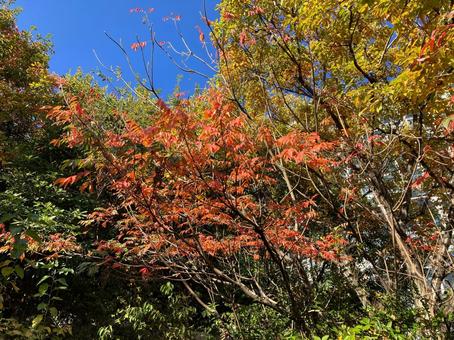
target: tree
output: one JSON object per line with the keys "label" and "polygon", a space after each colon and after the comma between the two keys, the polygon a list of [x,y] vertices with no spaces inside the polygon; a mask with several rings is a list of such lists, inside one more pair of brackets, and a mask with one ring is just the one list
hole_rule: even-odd
{"label": "tree", "polygon": [[[394,300],[393,314],[404,308],[416,309],[419,322],[441,316],[445,333],[450,334],[453,292],[448,279],[453,270],[452,243],[454,213],[452,133],[453,127],[452,3],[446,0],[422,1],[254,1],[224,1],[220,3],[221,20],[208,23],[219,58],[220,70],[213,89],[188,100],[178,98],[171,103],[146,98],[151,113],[139,121],[123,108],[106,115],[100,108],[108,95],[66,90],[66,106],[54,109],[49,116],[68,129],[63,141],[69,146],[88,150],[79,173],[57,181],[65,187],[81,181],[81,189],[95,188],[112,194],[111,207],[92,214],[90,224],[111,227],[116,235],[97,244],[98,250],[114,268],[137,269],[144,278],[158,277],[181,281],[191,295],[211,314],[220,314],[216,304],[262,304],[293,321],[298,329],[308,337],[322,319],[338,321],[358,308],[386,308],[382,294]],[[421,330],[423,335],[431,337],[429,328]]]}
{"label": "tree", "polygon": [[19,31],[15,23],[15,17],[19,11],[9,9],[9,1],[0,1],[0,57],[2,61],[0,68],[0,92],[3,102],[0,112],[0,124],[2,144],[2,159],[5,158],[4,152],[12,152],[7,148],[17,146],[17,142],[26,139],[31,140],[30,133],[39,131],[36,127],[44,115],[40,109],[46,105],[55,105],[53,98],[53,78],[47,71],[49,57],[48,56],[50,45],[48,41],[43,39],[33,39],[31,33],[26,31]]}
{"label": "tree", "polygon": [[[370,305],[375,297],[363,288],[365,284],[380,286],[379,291],[406,298],[408,305],[423,308],[428,318],[439,312],[452,312],[447,278],[452,271],[453,182],[452,127],[453,107],[451,86],[453,78],[452,51],[452,2],[448,1],[303,1],[259,1],[249,4],[239,1],[223,1],[220,5],[222,19],[214,27],[213,35],[220,51],[221,81],[228,90],[231,98],[245,114],[255,117],[267,116],[281,126],[297,126],[304,132],[318,132],[323,140],[338,141],[342,161],[337,171],[326,174],[312,171],[306,174],[322,198],[324,212],[330,211],[330,228],[341,227],[349,240],[351,260],[342,271],[365,306]],[[291,172],[290,181],[304,186],[301,172]]]}
{"label": "tree", "polygon": [[[120,252],[120,263],[142,265],[141,273],[146,277],[156,271],[155,266],[163,270],[163,274],[185,282],[189,291],[195,294],[186,281],[190,279],[203,286],[213,294],[232,285],[240,289],[247,298],[288,314],[298,322],[302,322],[305,310],[311,306],[312,300],[304,301],[298,295],[312,294],[310,285],[297,288],[287,263],[325,259],[331,261],[339,258],[344,240],[320,228],[304,232],[316,215],[313,197],[303,196],[296,205],[286,192],[278,189],[283,184],[280,171],[276,164],[305,164],[315,169],[327,169],[332,162],[322,156],[323,152],[334,148],[335,143],[321,142],[317,134],[305,134],[294,131],[279,139],[275,139],[266,123],[254,131],[245,119],[234,114],[233,107],[224,101],[219,93],[211,92],[202,98],[210,104],[199,109],[189,102],[183,101],[172,108],[159,101],[159,110],[150,117],[147,127],[142,128],[123,113],[117,116],[121,120],[115,131],[102,131],[92,118],[96,113],[89,114],[73,97],[66,110],[57,109],[51,115],[60,123],[71,124],[65,141],[71,145],[84,144],[90,146],[91,151],[87,159],[97,165],[71,177],[59,179],[59,183],[66,186],[88,176],[83,188],[97,183],[108,187],[118,200],[116,208],[93,214],[94,222],[115,221],[118,228],[117,240],[108,242],[99,247]],[[268,292],[262,288],[263,282],[275,282],[276,289]],[[220,288],[215,288],[219,280],[223,283]],[[275,299],[281,295],[286,296],[280,301]],[[213,313],[212,308],[198,298]],[[287,310],[288,300],[291,304]]]}
{"label": "tree", "polygon": [[85,212],[94,209],[94,200],[76,191],[70,192],[57,187],[53,183],[57,178],[68,174],[62,167],[63,160],[77,161],[77,154],[51,145],[50,141],[61,133],[45,116],[45,111],[63,100],[56,92],[56,77],[49,73],[48,64],[50,49],[50,41],[33,37],[31,32],[19,30],[16,26],[16,16],[19,12],[10,8],[11,1],[0,1],[0,96],[2,100],[0,111],[0,335],[11,337],[43,338],[50,335],[67,334],[69,328],[67,324],[58,319],[61,292],[68,287],[67,279],[69,273],[74,272],[70,265],[78,261],[70,261],[62,256],[59,263],[55,258],[56,253],[69,252],[80,249],[80,245],[73,242],[80,233],[79,221],[85,217]]}

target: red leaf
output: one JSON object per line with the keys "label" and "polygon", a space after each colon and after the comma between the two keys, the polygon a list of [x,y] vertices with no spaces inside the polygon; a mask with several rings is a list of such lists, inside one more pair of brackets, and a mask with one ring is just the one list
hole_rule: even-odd
{"label": "red leaf", "polygon": [[416,179],[411,185],[411,187],[412,189],[420,187],[425,180],[430,177],[430,175],[427,171],[423,173],[423,175]]}

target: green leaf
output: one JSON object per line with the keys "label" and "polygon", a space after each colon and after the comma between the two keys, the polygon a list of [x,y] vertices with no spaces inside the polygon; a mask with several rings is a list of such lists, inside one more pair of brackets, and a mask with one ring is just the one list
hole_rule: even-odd
{"label": "green leaf", "polygon": [[43,276],[37,284],[38,286],[50,277],[49,275],[44,275],[46,276]]}
{"label": "green leaf", "polygon": [[1,269],[1,274],[2,272],[3,277],[7,278],[14,272],[14,268],[10,267],[5,267]]}
{"label": "green leaf", "polygon": [[50,316],[56,317],[58,313],[58,311],[55,307],[51,307],[49,310],[50,314],[52,315]]}
{"label": "green leaf", "polygon": [[48,306],[48,304],[43,302],[44,303],[40,303],[37,307],[38,312],[39,311],[42,310],[46,310]]}
{"label": "green leaf", "polygon": [[40,285],[38,289],[39,295],[42,296],[45,294],[48,289],[49,285],[46,283],[44,283]]}
{"label": "green leaf", "polygon": [[43,315],[41,314],[37,315],[32,321],[32,328],[36,328],[42,321],[43,319]]}
{"label": "green leaf", "polygon": [[452,114],[450,115],[444,119],[443,120],[440,125],[446,129],[447,129],[452,121],[454,121],[454,114]]}
{"label": "green leaf", "polygon": [[58,282],[65,286],[68,286],[68,284],[66,280],[64,279],[66,278],[60,278],[56,280]]}
{"label": "green leaf", "polygon": [[12,257],[17,258],[21,256],[26,250],[27,248],[27,244],[26,240],[20,239],[15,241],[11,255]]}
{"label": "green leaf", "polygon": [[0,218],[0,223],[4,223],[12,219],[14,216],[10,214],[3,214]]}
{"label": "green leaf", "polygon": [[24,278],[24,270],[21,266],[17,265],[15,267],[15,271],[18,276],[22,279]]}
{"label": "green leaf", "polygon": [[0,263],[0,268],[8,265],[13,261],[10,260],[6,260]]}

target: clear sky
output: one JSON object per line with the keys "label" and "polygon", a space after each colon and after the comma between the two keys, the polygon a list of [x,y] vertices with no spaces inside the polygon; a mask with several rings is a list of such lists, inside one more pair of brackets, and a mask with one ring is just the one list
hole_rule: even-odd
{"label": "clear sky", "polygon": [[[173,20],[162,19],[171,16],[182,16],[178,24],[190,48],[204,57],[207,57],[199,38],[198,26],[204,29],[206,37],[207,35],[201,16],[203,12],[203,0],[16,0],[16,6],[24,9],[18,19],[18,28],[27,29],[36,25],[38,34],[45,35],[50,34],[55,50],[50,66],[51,71],[59,74],[74,73],[79,66],[86,73],[102,68],[94,54],[93,49],[106,66],[119,66],[123,69],[124,77],[130,81],[134,79],[120,49],[106,37],[105,32],[121,42],[132,58],[132,63],[144,78],[145,76],[141,53],[133,51],[130,46],[133,42],[150,40],[147,28],[142,21],[142,14],[129,11],[133,8],[153,9],[149,16],[158,40],[168,42],[179,48],[183,47],[176,30]],[[154,72],[155,85],[167,95],[173,91],[179,74],[183,74],[183,79],[180,84],[182,90],[191,93],[196,83],[205,86],[205,78],[192,74],[186,74],[177,68],[163,52],[158,49],[155,51]],[[216,19],[217,13],[215,9],[217,0],[205,0],[209,19]],[[194,61],[188,64],[201,72],[210,75],[214,73],[205,66]],[[145,48],[146,61],[149,61],[149,42]],[[173,55],[179,63],[184,58]]]}

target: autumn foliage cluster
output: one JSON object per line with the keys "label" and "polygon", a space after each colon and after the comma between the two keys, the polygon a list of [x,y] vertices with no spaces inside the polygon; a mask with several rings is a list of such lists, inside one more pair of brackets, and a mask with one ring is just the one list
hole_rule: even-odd
{"label": "autumn foliage cluster", "polygon": [[[199,334],[224,338],[317,338],[324,335],[342,338],[448,338],[454,331],[453,317],[454,253],[454,92],[454,7],[449,0],[420,1],[382,0],[313,1],[223,0],[219,4],[220,19],[203,18],[204,29],[198,28],[201,44],[207,54],[205,64],[217,70],[205,89],[189,97],[177,93],[168,100],[161,98],[151,78],[114,95],[81,74],[27,86],[48,89],[29,127],[41,137],[24,136],[21,147],[34,139],[40,142],[40,157],[51,165],[41,172],[59,200],[41,195],[35,208],[38,221],[15,214],[1,220],[3,292],[32,291],[24,282],[39,289],[33,299],[47,298],[35,316],[32,312],[21,318],[18,311],[10,313],[21,322],[32,320],[31,331],[3,323],[19,332],[69,334],[76,330],[69,320],[81,311],[68,309],[59,304],[60,294],[49,288],[58,285],[83,306],[89,293],[79,293],[75,285],[86,276],[97,298],[105,299],[97,290],[109,286],[108,295],[120,298],[108,322],[91,317],[101,339],[119,336],[130,326],[138,334],[166,338],[192,338]],[[132,42],[130,53],[143,53],[147,49],[179,54],[172,46],[156,39],[150,25],[151,40]],[[148,290],[169,297],[170,304],[145,300]],[[18,203],[12,197],[27,197],[5,188],[10,204],[0,206],[2,212]],[[8,164],[19,173],[31,165],[23,160]],[[149,17],[155,10],[134,8],[130,12]],[[159,293],[151,288],[164,283]],[[10,180],[9,188],[20,188]],[[204,59],[190,51],[193,58]]]}

